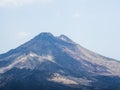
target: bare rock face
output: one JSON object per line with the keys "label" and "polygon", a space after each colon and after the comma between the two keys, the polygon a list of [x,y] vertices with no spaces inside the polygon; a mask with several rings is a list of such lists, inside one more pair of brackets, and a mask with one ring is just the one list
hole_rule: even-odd
{"label": "bare rock face", "polygon": [[119,90],[120,88],[120,62],[116,60],[100,55],[89,50],[84,48],[78,44],[77,44],[70,39],[66,36],[65,35],[61,35],[57,37],[54,36],[50,33],[42,33],[37,36],[31,40],[22,45],[15,49],[13,49],[6,53],[0,55],[0,90],[52,90]]}

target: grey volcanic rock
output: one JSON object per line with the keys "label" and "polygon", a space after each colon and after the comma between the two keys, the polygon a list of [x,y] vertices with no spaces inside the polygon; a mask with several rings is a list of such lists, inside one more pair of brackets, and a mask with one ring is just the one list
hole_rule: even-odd
{"label": "grey volcanic rock", "polygon": [[0,90],[27,90],[25,89],[32,90],[120,90],[120,63],[116,60],[100,55],[84,48],[78,44],[77,44],[67,37],[67,36],[63,35],[56,37],[54,36],[50,33],[42,33],[37,36],[31,40],[22,45],[15,49],[9,51],[9,52],[0,55]]}

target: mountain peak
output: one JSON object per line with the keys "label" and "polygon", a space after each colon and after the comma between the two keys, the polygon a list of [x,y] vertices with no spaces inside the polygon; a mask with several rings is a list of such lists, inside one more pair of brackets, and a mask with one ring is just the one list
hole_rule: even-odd
{"label": "mountain peak", "polygon": [[72,40],[63,34],[58,37],[58,38],[66,42],[73,43],[74,43]]}
{"label": "mountain peak", "polygon": [[52,34],[48,32],[43,32],[38,35],[35,37],[53,37],[53,34]]}
{"label": "mountain peak", "polygon": [[47,32],[43,32],[41,33],[34,38],[36,40],[43,39],[47,39],[54,38],[54,37],[51,33]]}
{"label": "mountain peak", "polygon": [[40,36],[54,36],[49,32],[43,32],[38,35]]}

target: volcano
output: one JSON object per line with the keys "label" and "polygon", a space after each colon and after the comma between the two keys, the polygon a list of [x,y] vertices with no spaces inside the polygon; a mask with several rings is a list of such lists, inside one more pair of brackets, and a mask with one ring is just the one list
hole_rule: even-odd
{"label": "volcano", "polygon": [[0,90],[120,90],[120,62],[114,59],[103,56],[99,54],[93,52],[81,46],[70,39],[67,36],[63,35],[58,36],[54,36],[50,33],[41,33],[35,37],[31,40],[16,48],[11,50],[6,53],[0,55]]}

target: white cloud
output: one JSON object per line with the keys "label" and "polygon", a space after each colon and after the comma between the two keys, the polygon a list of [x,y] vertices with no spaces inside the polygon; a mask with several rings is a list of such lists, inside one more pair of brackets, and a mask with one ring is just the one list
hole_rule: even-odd
{"label": "white cloud", "polygon": [[16,35],[17,38],[20,39],[24,39],[28,37],[28,35],[29,37],[31,33],[27,32],[18,32]]}
{"label": "white cloud", "polygon": [[80,13],[74,13],[73,16],[73,18],[80,18]]}
{"label": "white cloud", "polygon": [[26,4],[40,3],[47,3],[51,1],[52,0],[0,0],[0,7],[4,7],[15,6],[22,6]]}

